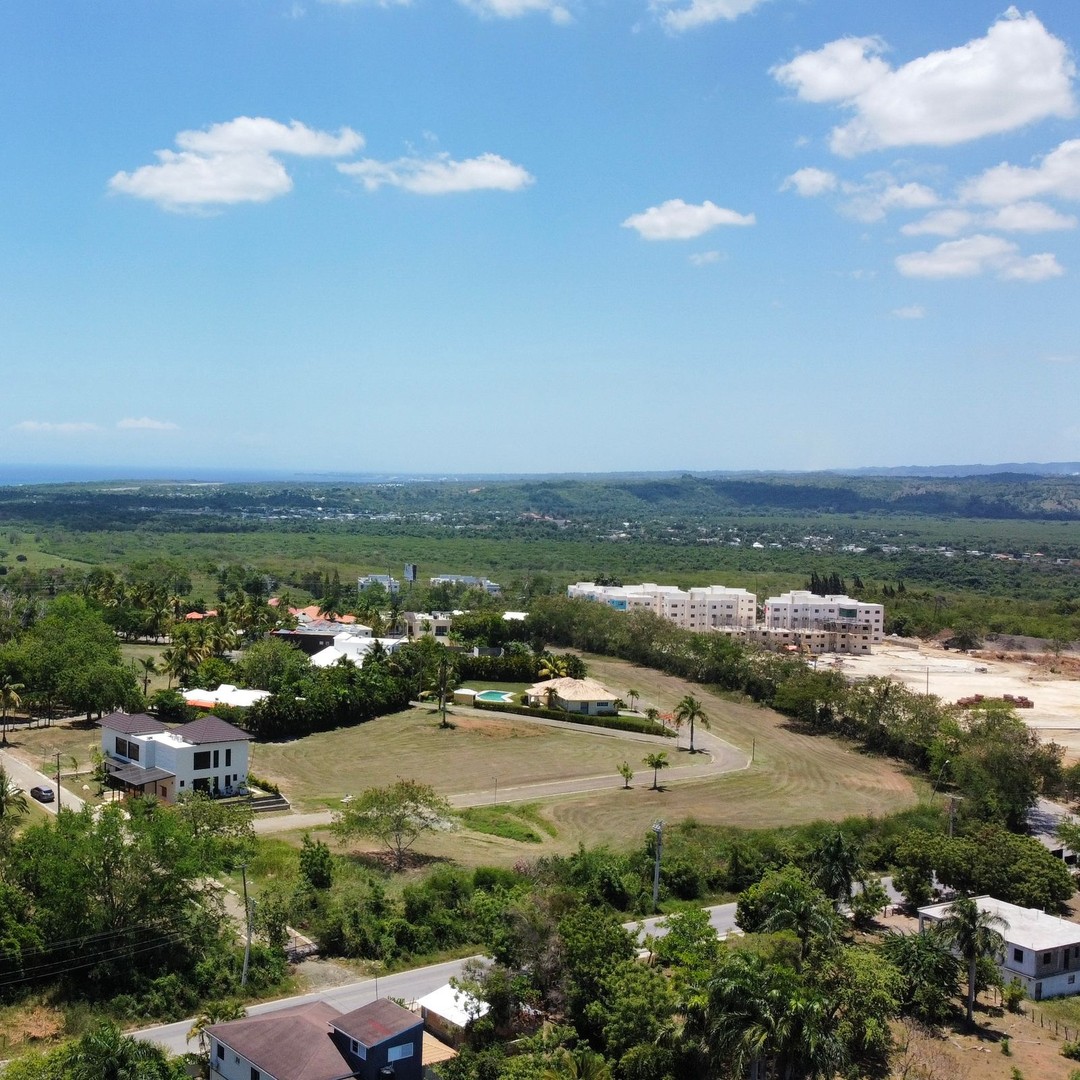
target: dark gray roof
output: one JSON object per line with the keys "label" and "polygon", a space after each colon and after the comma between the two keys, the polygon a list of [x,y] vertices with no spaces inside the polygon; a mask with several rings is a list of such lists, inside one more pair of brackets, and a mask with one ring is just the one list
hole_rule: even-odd
{"label": "dark gray roof", "polygon": [[163,780],[173,778],[176,774],[157,767],[146,768],[133,764],[129,764],[116,769],[110,773],[111,778],[133,786],[138,786]]}
{"label": "dark gray roof", "polygon": [[174,729],[174,733],[187,741],[199,745],[204,744],[250,740],[251,736],[239,728],[211,714]]}
{"label": "dark gray roof", "polygon": [[416,1027],[422,1027],[422,1019],[389,999],[379,999],[329,1021],[333,1027],[369,1048]]}
{"label": "dark gray roof", "polygon": [[128,714],[120,712],[114,712],[100,719],[101,727],[129,735],[156,733],[167,731],[167,727],[155,719],[145,714]]}
{"label": "dark gray roof", "polygon": [[335,1042],[328,1026],[340,1018],[339,1010],[326,1002],[316,1002],[207,1027],[207,1033],[247,1059],[259,1070],[281,1080],[335,1080],[352,1072],[353,1066],[344,1052]]}

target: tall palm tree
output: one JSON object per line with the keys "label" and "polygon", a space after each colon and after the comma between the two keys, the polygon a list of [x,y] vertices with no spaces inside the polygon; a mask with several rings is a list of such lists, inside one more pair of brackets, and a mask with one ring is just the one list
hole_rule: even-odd
{"label": "tall palm tree", "polygon": [[626,691],[626,695],[629,700],[631,711],[636,710],[636,703],[640,696],[640,692],[633,688],[631,688]]}
{"label": "tall palm tree", "polygon": [[25,688],[24,684],[11,681],[10,677],[4,676],[0,683],[0,732],[2,732],[2,745],[7,745],[7,728],[6,721],[9,708],[13,710],[21,705],[21,698],[17,692]]}
{"label": "tall palm tree", "polygon": [[142,669],[141,674],[144,696],[147,694],[150,677],[158,671],[156,661],[154,657],[151,656],[147,657],[140,657],[138,660],[138,666]]}
{"label": "tall palm tree", "polygon": [[711,723],[700,702],[691,695],[686,695],[677,704],[674,715],[677,724],[688,723],[690,732],[690,740],[689,753],[695,753],[694,740],[695,723],[700,723],[707,729],[711,728]]}
{"label": "tall palm tree", "polygon": [[658,774],[659,770],[668,767],[670,763],[667,759],[667,754],[664,750],[648,754],[643,760],[643,763],[654,771],[654,781],[650,790],[659,790],[658,781]]}
{"label": "tall palm tree", "polygon": [[850,901],[853,884],[859,873],[859,860],[857,848],[848,841],[841,830],[835,829],[820,841],[811,856],[813,883],[826,894],[837,908]]}
{"label": "tall palm tree", "polygon": [[937,931],[948,946],[954,950],[967,965],[968,980],[967,1003],[967,1021],[972,1025],[975,999],[978,960],[984,956],[995,958],[1000,957],[1005,947],[1005,941],[999,929],[1007,929],[1007,920],[990,912],[980,910],[975,900],[969,897],[960,897],[951,904],[948,914],[937,924]]}
{"label": "tall palm tree", "polygon": [[28,811],[29,807],[26,796],[21,788],[7,773],[2,763],[0,763],[0,822],[4,822],[10,817],[20,816]]}

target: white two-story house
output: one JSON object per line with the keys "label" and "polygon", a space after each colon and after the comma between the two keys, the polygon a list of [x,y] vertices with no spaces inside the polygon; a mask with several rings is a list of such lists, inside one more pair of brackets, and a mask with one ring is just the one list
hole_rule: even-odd
{"label": "white two-story house", "polygon": [[[1022,983],[1029,997],[1035,1000],[1080,993],[1080,924],[1034,909],[1029,909],[987,896],[974,897],[980,912],[989,913],[1003,921],[995,927],[1005,940],[1005,950],[998,960],[998,966],[1006,983],[1015,978]],[[918,913],[920,929],[947,917],[952,906],[949,902],[920,908]]]}
{"label": "white two-story house", "polygon": [[172,729],[146,714],[112,713],[101,720],[101,741],[110,785],[136,794],[152,794],[170,803],[187,792],[200,791],[216,795],[229,795],[246,790],[251,737],[244,731],[212,714]]}

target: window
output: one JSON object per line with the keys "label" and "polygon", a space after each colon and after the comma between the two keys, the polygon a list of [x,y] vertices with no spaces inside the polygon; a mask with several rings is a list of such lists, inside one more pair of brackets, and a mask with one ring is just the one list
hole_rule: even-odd
{"label": "window", "polygon": [[128,755],[128,745],[127,740],[119,737],[117,737],[115,741],[115,751],[118,756],[127,757]]}
{"label": "window", "polygon": [[1042,961],[1043,964],[1050,964],[1052,960],[1052,953],[1048,952],[1043,954]]}
{"label": "window", "polygon": [[256,1067],[252,1067],[250,1071],[250,1080],[261,1080],[261,1075],[260,1071]]}
{"label": "window", "polygon": [[1014,948],[1013,955],[1013,959],[1015,962],[1022,963],[1024,959],[1024,954],[1023,950],[1018,948]]}
{"label": "window", "polygon": [[137,763],[140,759],[140,745],[133,741],[128,741],[128,757]]}
{"label": "window", "polygon": [[211,755],[210,751],[196,751],[193,756],[193,767],[197,770],[209,769],[211,766]]}
{"label": "window", "polygon": [[225,753],[225,766],[229,768],[232,764],[232,748],[226,748]]}
{"label": "window", "polygon": [[1075,975],[1068,975],[1068,985],[1075,985]]}
{"label": "window", "polygon": [[214,749],[213,752],[213,766],[215,769],[219,767],[219,755],[220,753],[218,749]]}
{"label": "window", "polygon": [[414,1048],[411,1043],[405,1045],[390,1047],[388,1054],[388,1062],[393,1062],[413,1057]]}
{"label": "window", "polygon": [[179,785],[180,787],[184,787],[186,782],[184,780],[180,780]]}
{"label": "window", "polygon": [[225,1056],[225,1048],[223,1044],[217,1042],[216,1047],[216,1055],[219,1060],[224,1060]]}

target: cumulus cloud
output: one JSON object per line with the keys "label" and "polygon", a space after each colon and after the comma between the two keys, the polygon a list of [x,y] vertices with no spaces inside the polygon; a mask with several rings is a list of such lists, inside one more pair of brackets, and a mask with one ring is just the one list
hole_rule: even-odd
{"label": "cumulus cloud", "polygon": [[1064,214],[1041,202],[1031,201],[1004,206],[986,215],[983,220],[987,227],[1003,231],[1034,232],[1056,231],[1075,228],[1078,222],[1076,217]]}
{"label": "cumulus cloud", "polygon": [[134,430],[167,431],[180,430],[175,422],[158,420],[147,417],[140,418],[124,418],[117,422],[116,427],[122,430]]}
{"label": "cumulus cloud", "polygon": [[975,216],[968,211],[957,209],[946,209],[933,212],[917,221],[906,224],[899,231],[905,235],[915,236],[919,235],[956,236],[972,227],[975,222]]}
{"label": "cumulus cloud", "polygon": [[1076,69],[1066,44],[1048,32],[1034,14],[1021,15],[1014,7],[990,27],[986,35],[956,48],[932,52],[894,69],[883,57],[886,47],[880,39],[871,37],[840,39],[773,68],[770,74],[804,101],[836,104],[854,113],[854,117],[831,131],[830,146],[835,153],[846,157],[881,148],[912,145],[953,145],[984,136],[1009,131],[1049,116],[1070,117],[1077,111],[1070,84]]}
{"label": "cumulus cloud", "polygon": [[693,29],[719,21],[732,21],[744,14],[751,12],[765,0],[674,0],[652,0],[650,7],[659,13],[661,23],[669,31],[675,33]]}
{"label": "cumulus cloud", "polygon": [[573,16],[567,7],[555,0],[458,0],[462,6],[483,17],[494,18],[517,18],[528,14],[539,13],[547,14],[554,23],[564,25],[573,21]]}
{"label": "cumulus cloud", "polygon": [[926,314],[925,308],[920,305],[911,305],[893,309],[891,313],[893,317],[906,320],[916,320],[923,319]]}
{"label": "cumulus cloud", "polygon": [[157,164],[143,166],[132,172],[118,172],[108,181],[111,191],[149,200],[167,209],[176,210],[247,202],[262,203],[290,192],[294,183],[276,154],[309,157],[340,157],[363,147],[363,137],[351,129],[342,127],[336,134],[315,130],[295,120],[288,124],[261,117],[240,117],[202,130],[181,131],[175,139],[179,150],[156,150]]}
{"label": "cumulus cloud", "polygon": [[75,434],[97,431],[101,429],[93,422],[55,422],[31,420],[24,420],[13,425],[11,430],[31,433],[50,434]]}
{"label": "cumulus cloud", "polygon": [[629,217],[622,222],[622,227],[636,230],[646,240],[680,240],[696,238],[719,226],[750,226],[757,222],[754,214],[740,214],[735,211],[720,207],[707,200],[700,205],[689,204],[681,199],[673,199]]}
{"label": "cumulus cloud", "polygon": [[898,183],[884,173],[870,178],[863,184],[846,184],[841,188],[848,197],[844,205],[844,212],[860,221],[870,223],[882,220],[892,210],[926,209],[937,205],[940,201],[937,193],[925,185],[916,182]]}
{"label": "cumulus cloud", "polygon": [[407,157],[387,162],[370,159],[338,165],[339,171],[360,181],[368,191],[374,191],[385,185],[394,186],[416,194],[437,195],[482,190],[518,191],[534,183],[534,177],[523,167],[495,154],[487,153],[461,161],[455,161],[445,152],[430,158]]}
{"label": "cumulus cloud", "polygon": [[814,167],[807,167],[798,170],[786,178],[781,186],[782,191],[795,190],[797,194],[803,197],[815,197],[835,190],[838,185],[838,179],[834,173]]}
{"label": "cumulus cloud", "polygon": [[991,168],[962,186],[961,197],[969,201],[991,206],[1015,203],[1022,200],[1051,196],[1069,199],[1080,199],[1080,139],[1066,140],[1030,168],[1003,163]]}
{"label": "cumulus cloud", "polygon": [[721,252],[716,250],[710,250],[708,251],[691,254],[689,258],[690,263],[696,267],[700,267],[713,264],[719,262],[723,257]]}
{"label": "cumulus cloud", "polygon": [[1021,255],[1016,244],[999,237],[976,234],[959,240],[944,242],[932,250],[908,253],[897,257],[895,263],[900,273],[908,277],[939,279],[973,277],[993,272],[999,279],[1035,282],[1061,276],[1065,271],[1050,252],[1027,256]]}

